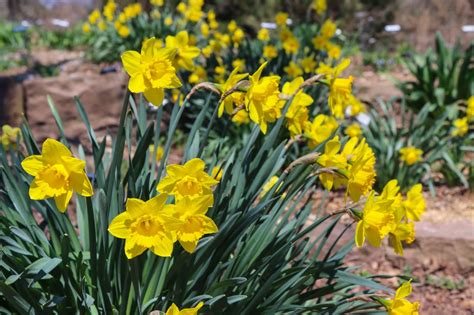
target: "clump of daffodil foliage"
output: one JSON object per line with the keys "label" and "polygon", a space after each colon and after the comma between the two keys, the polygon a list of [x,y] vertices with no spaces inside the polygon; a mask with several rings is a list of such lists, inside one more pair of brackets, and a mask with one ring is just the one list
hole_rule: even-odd
{"label": "clump of daffodil foliage", "polygon": [[[90,142],[77,145],[68,142],[63,125],[53,103],[49,103],[59,131],[58,140],[48,138],[39,146],[26,121],[20,129],[4,128],[0,150],[0,184],[2,263],[0,267],[0,299],[3,309],[18,313],[93,313],[146,314],[150,313],[183,314],[256,314],[303,313],[336,314],[385,310],[391,314],[409,311],[416,315],[420,303],[406,300],[411,291],[411,282],[403,284],[391,300],[389,289],[379,283],[377,277],[361,277],[344,263],[345,256],[355,246],[391,246],[397,254],[403,255],[403,243],[410,244],[415,238],[414,221],[419,221],[426,208],[421,184],[414,185],[404,197],[396,180],[390,181],[381,192],[373,189],[377,178],[375,154],[361,134],[354,131],[350,137],[343,136],[339,129],[345,115],[361,106],[352,93],[353,78],[340,76],[350,63],[346,58],[333,67],[328,65],[283,83],[280,74],[268,74],[267,61],[255,66],[247,65],[250,75],[236,67],[222,83],[215,81],[197,82],[186,95],[164,104],[167,93],[183,89],[183,79],[177,72],[191,65],[195,49],[180,44],[188,35],[182,33],[165,40],[166,46],[155,37],[144,41],[140,50],[127,50],[121,55],[124,68],[130,78],[116,134],[98,140],[79,99],[75,99],[78,115],[84,122]],[[175,146],[177,128],[186,111],[191,110],[198,91],[210,95],[202,105],[215,113],[211,118],[202,110],[191,123],[178,163],[170,163],[170,152]],[[313,194],[320,189],[345,191],[345,206],[336,212],[321,211],[324,201],[314,201]],[[237,118],[245,119],[251,130],[232,146],[224,132],[213,131],[218,122],[235,123]],[[314,113],[307,108],[316,101],[306,92],[315,86],[326,90],[328,97],[320,106],[327,107],[326,114]],[[203,19],[201,0],[178,5],[181,14],[191,21]],[[113,22],[116,6],[109,0],[103,14],[95,13],[90,23]],[[315,1],[313,7],[317,14],[324,12],[325,1]],[[289,37],[285,50],[296,49],[298,39]],[[286,14],[279,14],[276,21],[285,33]],[[165,108],[171,113],[168,125],[163,129],[163,115]],[[334,27],[330,24],[321,36],[327,40]],[[140,14],[135,4],[122,14]],[[216,20],[208,15],[209,29],[215,29]],[[339,221],[343,215],[350,216],[349,225]],[[342,238],[344,233],[354,233],[348,238]]]}

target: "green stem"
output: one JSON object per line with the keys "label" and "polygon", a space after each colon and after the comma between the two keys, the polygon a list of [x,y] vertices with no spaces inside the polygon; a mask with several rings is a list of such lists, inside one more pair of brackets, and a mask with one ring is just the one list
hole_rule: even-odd
{"label": "green stem", "polygon": [[131,270],[131,276],[135,294],[138,311],[139,314],[142,314],[142,295],[140,283],[140,276],[138,266],[138,258],[135,258],[129,261],[129,262]]}
{"label": "green stem", "polygon": [[89,245],[90,257],[91,275],[91,279],[93,286],[93,295],[96,300],[97,298],[97,285],[98,281],[97,276],[97,262],[96,233],[95,228],[96,226],[91,197],[86,197],[87,211],[89,234]]}
{"label": "green stem", "polygon": [[210,120],[203,138],[198,152],[198,156],[201,157],[207,140],[212,126],[218,113],[219,103],[215,108],[213,112],[212,116]]}
{"label": "green stem", "polygon": [[187,101],[185,98],[180,108],[174,120],[174,121],[169,122],[171,123],[170,129],[165,147],[164,152],[158,171],[157,180],[159,181],[160,179],[169,154],[174,133],[175,132],[178,125],[180,119],[184,111]]}

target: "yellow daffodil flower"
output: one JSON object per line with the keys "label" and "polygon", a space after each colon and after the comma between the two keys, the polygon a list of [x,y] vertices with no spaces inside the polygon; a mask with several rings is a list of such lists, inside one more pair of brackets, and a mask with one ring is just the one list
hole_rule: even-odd
{"label": "yellow daffodil flower", "polygon": [[178,219],[171,215],[174,205],[165,205],[168,195],[166,194],[160,194],[147,201],[143,201],[139,199],[131,198],[127,199],[125,211],[121,213],[113,219],[109,226],[108,231],[115,237],[125,239],[125,253],[128,259],[131,259],[142,254],[148,248],[156,255],[164,257],[170,257],[173,250],[173,231],[182,224]]}
{"label": "yellow daffodil flower", "polygon": [[212,55],[213,51],[213,47],[212,47],[208,45],[203,48],[202,49],[202,53],[204,57],[208,58]]}
{"label": "yellow daffodil flower", "polygon": [[[283,86],[281,93],[289,97],[295,93],[296,93],[290,105],[287,112],[285,117],[290,135],[292,137],[302,134],[304,126],[308,119],[309,115],[308,109],[307,107],[313,103],[313,98],[309,95],[305,93],[301,89],[297,94],[296,92],[305,80],[301,77],[296,77],[292,82],[286,82]],[[282,104],[282,107],[284,107],[286,100],[281,100]]]}
{"label": "yellow daffodil flower", "polygon": [[117,31],[120,37],[124,38],[129,36],[130,34],[130,30],[128,26],[124,25],[118,25],[120,26],[115,28],[117,28]]}
{"label": "yellow daffodil flower", "polygon": [[200,302],[198,305],[193,308],[187,308],[183,309],[180,311],[178,307],[173,303],[167,310],[165,315],[197,315],[199,310],[201,309],[204,304],[203,302]]}
{"label": "yellow daffodil flower", "polygon": [[205,215],[209,207],[212,207],[213,202],[213,198],[212,194],[198,197],[192,199],[188,197],[179,198],[174,208],[173,216],[178,219],[181,223],[174,232],[178,241],[185,250],[190,253],[194,252],[199,241],[204,235],[217,233],[218,229],[213,220]]}
{"label": "yellow daffodil flower", "polygon": [[278,56],[278,51],[276,47],[272,45],[267,45],[263,47],[263,54],[264,58],[265,58],[269,60],[274,58]]}
{"label": "yellow daffodil flower", "polygon": [[191,21],[196,23],[199,22],[204,15],[204,14],[201,9],[190,7],[191,8],[185,11],[185,16],[187,20]]}
{"label": "yellow daffodil flower", "polygon": [[88,33],[91,31],[91,27],[89,23],[84,23],[82,26],[82,31],[87,34]]}
{"label": "yellow daffodil flower", "polygon": [[400,187],[398,186],[398,182],[396,179],[388,182],[385,186],[379,198],[387,201],[392,202],[390,206],[387,210],[391,212],[394,216],[394,221],[389,234],[389,241],[396,253],[403,256],[403,251],[402,240],[409,244],[413,242],[415,237],[414,225],[413,222],[408,222],[405,216],[406,212],[402,204],[402,197],[400,193]]}
{"label": "yellow daffodil flower", "polygon": [[298,66],[298,64],[291,60],[288,66],[284,67],[284,71],[287,73],[290,78],[295,78],[302,75],[303,73],[302,69]]}
{"label": "yellow daffodil flower", "polygon": [[322,114],[318,114],[313,120],[312,122],[306,122],[304,126],[304,135],[308,142],[308,148],[313,149],[318,145],[322,143],[331,136],[333,132],[337,129],[338,125],[337,121],[333,117]]}
{"label": "yellow daffodil flower", "polygon": [[207,19],[210,21],[216,20],[216,15],[214,10],[209,10],[207,14]]}
{"label": "yellow daffodil flower", "polygon": [[229,46],[231,42],[231,38],[229,34],[224,34],[217,32],[215,32],[214,37],[215,37],[217,41],[219,41],[221,46],[226,47],[228,47]]}
{"label": "yellow daffodil flower", "polygon": [[232,67],[234,68],[238,68],[240,72],[245,70],[245,60],[243,59],[236,59],[232,61]]}
{"label": "yellow daffodil flower", "polygon": [[214,68],[214,80],[219,83],[223,84],[224,82],[224,78],[226,73],[226,69],[223,65],[219,65]]}
{"label": "yellow daffodil flower", "polygon": [[298,40],[295,36],[291,36],[289,37],[283,41],[283,48],[287,54],[296,54],[299,48],[299,44],[300,45]]}
{"label": "yellow daffodil flower", "polygon": [[98,9],[94,9],[96,10],[92,11],[88,18],[90,24],[94,25],[95,24],[100,20],[101,16],[101,14],[99,10]]}
{"label": "yellow daffodil flower", "polygon": [[465,118],[456,119],[453,123],[454,128],[451,133],[452,136],[457,137],[461,137],[468,133],[469,128],[468,123],[468,117],[463,117]]}
{"label": "yellow daffodil flower", "polygon": [[189,36],[187,31],[182,31],[174,36],[167,36],[165,41],[166,43],[166,48],[172,48],[177,50],[176,56],[174,60],[174,64],[175,68],[182,68],[189,71],[192,71],[194,67],[193,59],[199,56],[200,52],[200,49],[194,46],[189,45]]}
{"label": "yellow daffodil flower", "polygon": [[0,138],[4,149],[7,150],[9,146],[13,146],[11,147],[16,150],[17,147],[19,143],[22,139],[22,134],[20,128],[14,127],[9,126],[11,125],[3,125],[2,128],[2,133]]}
{"label": "yellow daffodil flower", "polygon": [[179,2],[176,8],[176,9],[179,13],[184,14],[186,12],[187,8],[186,4],[183,2]]}
{"label": "yellow daffodil flower", "polygon": [[402,197],[400,193],[400,188],[398,184],[398,180],[394,179],[392,179],[385,185],[381,194],[380,193],[380,198],[386,200],[392,201],[391,207],[394,208],[398,208],[402,207]]}
{"label": "yellow daffodil flower", "polygon": [[383,300],[379,301],[387,308],[388,315],[419,315],[418,308],[419,310],[420,302],[415,302],[413,303],[404,298],[410,295],[412,291],[411,280],[410,281],[403,283],[396,291],[394,299],[388,300]]}
{"label": "yellow daffodil flower", "polygon": [[169,26],[171,26],[173,24],[173,20],[172,17],[169,16],[165,18],[164,21],[164,25]]}
{"label": "yellow daffodil flower", "polygon": [[150,2],[153,6],[157,6],[160,7],[164,5],[164,0],[150,0]]}
{"label": "yellow daffodil flower", "polygon": [[329,75],[330,79],[329,84],[330,91],[329,92],[328,102],[332,113],[338,118],[342,118],[344,115],[344,109],[350,104],[352,93],[352,85],[353,79],[351,76],[348,78],[338,78],[339,74],[347,68],[350,64],[350,59],[343,59],[339,65],[337,65]]}
{"label": "yellow daffodil flower", "polygon": [[324,74],[328,75],[334,72],[334,69],[330,66],[322,62],[321,61],[318,65],[318,67],[316,69],[316,73],[319,74]]}
{"label": "yellow daffodil flower", "polygon": [[118,23],[115,25],[119,25],[121,22],[122,24],[127,22],[127,16],[122,12],[118,15],[118,19],[113,23]]}
{"label": "yellow daffodil flower", "polygon": [[235,20],[232,20],[228,23],[227,28],[230,33],[236,32],[235,31],[237,30],[238,26]]}
{"label": "yellow daffodil flower", "polygon": [[127,51],[122,54],[122,62],[126,72],[131,76],[128,87],[131,92],[138,93],[143,92],[146,99],[154,105],[159,106],[162,104],[164,96],[164,89],[171,89],[181,87],[181,83],[176,74],[176,70],[172,64],[176,51],[175,49],[165,48],[161,48],[159,40],[152,38],[145,41],[142,47],[141,53],[134,51]]}
{"label": "yellow daffodil flower", "polygon": [[[344,172],[347,168],[347,160],[343,155],[338,153],[341,147],[338,135],[333,138],[325,144],[325,149],[323,154],[316,160],[317,164],[325,168],[333,168],[340,171]],[[334,186],[336,189],[347,182],[347,178],[341,175],[325,172],[321,174],[320,173],[319,177],[322,184],[326,189],[331,190]]]}
{"label": "yellow daffodil flower", "polygon": [[[244,103],[245,96],[244,92],[236,91],[225,98],[219,105],[218,113],[218,117],[221,117],[225,110],[226,114],[231,114],[234,109],[234,105],[239,106]],[[240,81],[244,79],[248,76],[248,73],[238,74],[239,68],[236,67],[229,76],[225,83],[221,87],[221,93],[224,94],[236,85]]]}
{"label": "yellow daffodil flower", "polygon": [[412,165],[422,160],[423,151],[422,150],[412,146],[407,146],[409,147],[404,147],[400,149],[400,155],[401,153],[400,159],[408,165]]}
{"label": "yellow daffodil flower", "polygon": [[140,3],[136,3],[128,5],[124,8],[123,12],[127,19],[128,20],[132,19],[137,16],[142,12],[142,8]]}
{"label": "yellow daffodil flower", "polygon": [[167,193],[174,196],[178,199],[185,197],[193,198],[205,195],[212,195],[212,187],[219,183],[217,180],[208,175],[205,171],[205,165],[204,161],[198,158],[195,158],[190,160],[183,165],[178,165],[174,164],[166,166],[166,171],[167,175],[160,181],[157,187],[157,191],[161,193]]}
{"label": "yellow daffodil flower", "polygon": [[307,73],[312,73],[315,71],[316,65],[317,64],[312,55],[306,57],[301,60],[300,64],[303,69],[304,72]]}
{"label": "yellow daffodil flower", "polygon": [[312,39],[312,43],[315,49],[322,51],[326,51],[326,48],[328,43],[328,39],[322,36],[316,36]]}
{"label": "yellow daffodil flower", "polygon": [[337,28],[335,23],[329,19],[325,21],[321,27],[321,31],[320,32],[322,37],[326,38],[324,39],[329,39],[333,37],[335,35],[336,31]]}
{"label": "yellow daffodil flower", "polygon": [[281,116],[281,104],[279,101],[279,88],[280,76],[273,76],[261,77],[262,72],[267,63],[265,61],[250,78],[250,86],[246,94],[245,101],[246,109],[249,111],[250,119],[259,125],[262,132],[265,134],[267,130],[267,122],[273,122]]}
{"label": "yellow daffodil flower", "polygon": [[318,15],[321,15],[325,13],[327,9],[327,4],[326,0],[313,0],[313,4],[312,8],[315,10]]}
{"label": "yellow daffodil flower", "polygon": [[188,79],[188,82],[192,84],[197,84],[195,83],[203,82],[207,80],[207,72],[205,68],[201,66],[196,66],[194,70],[190,75]]}
{"label": "yellow daffodil flower", "polygon": [[[414,222],[407,222],[401,221],[395,214],[395,227],[390,231],[389,238],[390,243],[394,249],[395,253],[399,255],[403,256],[403,248],[402,241],[404,241],[408,244],[410,244],[414,241],[415,237]],[[400,209],[396,209],[400,211]]]}
{"label": "yellow daffodil flower", "polygon": [[375,156],[363,137],[360,141],[356,138],[351,138],[345,145],[342,151],[339,153],[341,146],[338,135],[326,143],[324,154],[317,159],[317,163],[321,166],[327,168],[335,168],[339,174],[335,174],[331,172],[325,172],[320,175],[320,179],[324,187],[329,190],[332,189],[333,185],[337,188],[342,185],[347,185],[347,193],[354,202],[359,201],[360,197],[370,192],[375,181],[376,172],[375,171]]}
{"label": "yellow daffodil flower", "polygon": [[347,160],[349,167],[348,167],[347,192],[351,199],[355,202],[359,201],[360,197],[369,193],[372,189],[376,177],[375,164],[376,161],[374,153],[363,137],[359,142],[359,138],[351,138],[346,144],[341,153]]}
{"label": "yellow daffodil flower", "polygon": [[286,25],[288,18],[288,14],[284,12],[280,12],[276,14],[275,18],[275,22],[278,26],[282,27]]}
{"label": "yellow daffodil flower", "polygon": [[345,134],[352,138],[353,137],[358,138],[362,135],[362,131],[360,125],[357,123],[353,123],[348,126],[347,126],[345,130]]}
{"label": "yellow daffodil flower", "polygon": [[349,116],[353,117],[358,115],[358,114],[366,112],[366,110],[365,105],[354,96],[352,95],[349,96],[348,104],[349,104],[347,108],[348,108],[348,112]]}
{"label": "yellow daffodil flower", "polygon": [[410,188],[410,189],[407,193],[407,197],[405,201],[403,201],[403,206],[405,209],[407,218],[416,221],[420,221],[422,215],[425,211],[426,207],[426,202],[423,196],[422,191],[423,188],[421,184],[417,184]]}
{"label": "yellow daffodil flower", "polygon": [[209,20],[209,25],[212,30],[214,30],[218,29],[219,25],[219,23],[215,20]]}
{"label": "yellow daffodil flower", "polygon": [[328,42],[326,46],[327,51],[329,58],[335,59],[339,59],[341,55],[341,46]]}
{"label": "yellow daffodil flower", "polygon": [[209,36],[210,32],[209,24],[205,23],[201,23],[200,27],[201,35],[205,38],[207,38]]}
{"label": "yellow daffodil flower", "polygon": [[291,30],[285,26],[283,26],[280,31],[279,36],[281,41],[283,42],[290,38],[291,37],[295,37]]}
{"label": "yellow daffodil flower", "polygon": [[270,33],[268,29],[264,28],[260,29],[257,35],[257,38],[261,41],[265,42],[270,40]]}
{"label": "yellow daffodil flower", "polygon": [[250,123],[250,119],[249,115],[247,111],[242,109],[243,110],[238,111],[232,118],[232,121],[238,125],[246,124]]}
{"label": "yellow daffodil flower", "polygon": [[104,16],[106,17],[107,21],[112,21],[114,18],[115,11],[117,7],[117,5],[114,0],[109,0],[104,7],[103,12]]}
{"label": "yellow daffodil flower", "polygon": [[375,192],[371,191],[368,197],[363,210],[362,218],[357,224],[355,236],[355,242],[357,247],[362,247],[366,238],[370,245],[376,247],[380,247],[382,239],[386,237],[393,228],[395,219],[390,207],[393,202],[393,200],[380,199],[375,196]]}
{"label": "yellow daffodil flower", "polygon": [[[237,28],[237,30],[233,33],[232,38],[232,42],[233,40],[234,45],[237,45],[240,44],[245,37],[245,33],[244,32],[241,28]],[[234,46],[236,47],[238,46]]]}
{"label": "yellow daffodil flower", "polygon": [[69,149],[63,144],[53,139],[48,139],[43,143],[41,155],[33,155],[24,159],[21,164],[24,170],[29,174],[35,178],[30,186],[29,195],[32,200],[41,200],[49,198],[54,198],[57,207],[59,211],[64,212],[72,196],[73,192],[86,197],[93,195],[93,188],[85,172],[85,168],[86,162],[74,157]]}

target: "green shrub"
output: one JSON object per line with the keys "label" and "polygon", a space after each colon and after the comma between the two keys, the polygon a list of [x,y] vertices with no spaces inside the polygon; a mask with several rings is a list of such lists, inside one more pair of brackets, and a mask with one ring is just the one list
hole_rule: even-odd
{"label": "green shrub", "polygon": [[431,109],[430,118],[436,119],[441,116],[452,107],[461,100],[466,100],[472,95],[474,95],[474,43],[472,43],[464,50],[459,42],[452,47],[448,47],[439,32],[436,37],[434,50],[428,50],[425,56],[415,55],[402,62],[414,77],[414,79],[406,82],[399,82],[398,85],[406,98],[407,106],[416,112],[421,111],[425,104],[432,104]]}
{"label": "green shrub", "polygon": [[[385,103],[381,101],[369,111],[370,123],[368,127],[364,129],[364,135],[377,156],[377,183],[379,188],[383,187],[391,178],[397,178],[402,188],[407,189],[411,186],[421,181],[427,184],[434,193],[436,184],[461,185],[468,187],[473,185],[472,176],[473,164],[469,157],[473,149],[474,134],[470,133],[466,136],[460,137],[452,136],[452,122],[451,117],[461,114],[457,107],[453,107],[437,117],[436,123],[432,122],[430,115],[438,105],[432,104],[427,104],[417,113],[412,112],[403,99],[401,103],[396,105],[392,102]],[[400,159],[400,148],[412,146],[423,151],[422,160],[416,164],[408,165]],[[441,179],[436,179],[436,173],[443,175]]]}

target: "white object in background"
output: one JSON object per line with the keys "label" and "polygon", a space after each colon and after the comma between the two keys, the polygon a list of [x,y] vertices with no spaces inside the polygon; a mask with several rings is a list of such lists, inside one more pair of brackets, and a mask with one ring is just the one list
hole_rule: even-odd
{"label": "white object in background", "polygon": [[70,26],[70,22],[66,20],[53,18],[52,20],[51,18],[51,22],[53,25],[61,27],[66,28]]}
{"label": "white object in background", "polygon": [[463,25],[462,27],[462,31],[465,32],[474,32],[474,25]]}
{"label": "white object in background", "polygon": [[292,25],[293,22],[292,19],[288,18],[286,22],[287,25]]}
{"label": "white object in background", "polygon": [[397,32],[401,31],[401,26],[398,24],[389,24],[384,27],[384,30],[387,32]]}
{"label": "white object in background", "polygon": [[342,33],[341,29],[337,28],[335,34],[336,35],[338,36],[342,34]]}
{"label": "white object in background", "polygon": [[262,28],[271,29],[276,29],[277,27],[276,23],[266,22],[262,22],[261,25]]}
{"label": "white object in background", "polygon": [[367,126],[370,124],[370,116],[364,113],[361,113],[357,115],[356,118],[362,125]]}

